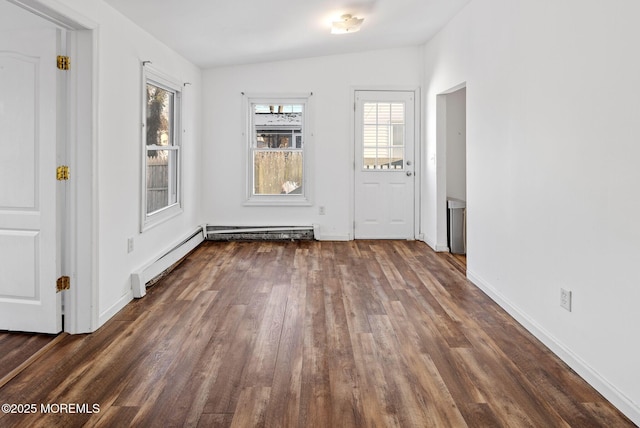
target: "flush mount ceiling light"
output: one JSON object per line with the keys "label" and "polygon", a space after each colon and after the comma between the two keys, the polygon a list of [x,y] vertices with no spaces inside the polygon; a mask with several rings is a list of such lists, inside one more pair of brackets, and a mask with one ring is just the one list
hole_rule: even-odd
{"label": "flush mount ceiling light", "polygon": [[343,34],[356,32],[360,30],[361,23],[365,20],[353,16],[349,14],[344,14],[346,15],[342,15],[339,21],[333,21],[331,31],[332,34]]}

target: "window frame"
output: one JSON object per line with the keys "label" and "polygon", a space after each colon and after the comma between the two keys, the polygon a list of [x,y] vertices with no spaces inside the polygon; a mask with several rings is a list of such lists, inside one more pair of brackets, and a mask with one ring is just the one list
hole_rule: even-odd
{"label": "window frame", "polygon": [[[243,104],[244,120],[243,130],[245,153],[245,200],[243,205],[248,206],[312,206],[311,198],[312,190],[310,177],[312,177],[310,160],[313,134],[311,130],[311,95],[308,93],[303,95],[297,94],[289,95],[245,95]],[[256,133],[254,119],[254,105],[302,105],[302,147],[298,150],[294,139],[290,151],[300,151],[302,155],[302,190],[300,194],[282,194],[260,195],[254,194],[254,153],[259,152],[264,152],[265,148],[258,148],[256,142]]]}
{"label": "window frame", "polygon": [[[183,169],[182,164],[182,107],[183,97],[182,84],[175,79],[163,73],[147,64],[143,64],[142,69],[141,111],[142,115],[141,148],[141,180],[140,231],[143,232],[176,216],[183,212],[182,189],[183,180],[182,173]],[[175,175],[175,202],[171,203],[164,207],[150,213],[147,212],[147,176],[148,162],[147,151],[151,149],[147,144],[147,109],[148,105],[147,94],[147,83],[172,93],[173,97],[172,119],[173,127],[171,131],[172,144],[165,146],[152,145],[151,150],[168,150],[176,154],[170,157],[174,162],[169,161],[169,179]]]}

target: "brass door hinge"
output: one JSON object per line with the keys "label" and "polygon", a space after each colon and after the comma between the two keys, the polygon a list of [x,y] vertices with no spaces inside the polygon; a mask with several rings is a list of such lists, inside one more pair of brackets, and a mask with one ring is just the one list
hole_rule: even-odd
{"label": "brass door hinge", "polygon": [[61,165],[63,166],[58,166],[56,172],[56,177],[58,181],[62,181],[70,179],[69,178],[69,167],[65,165]]}
{"label": "brass door hinge", "polygon": [[57,68],[61,70],[69,70],[70,68],[70,58],[67,56],[57,56]]}
{"label": "brass door hinge", "polygon": [[57,279],[56,286],[56,288],[57,292],[61,292],[61,291],[70,289],[70,277],[68,276],[61,276],[61,277]]}

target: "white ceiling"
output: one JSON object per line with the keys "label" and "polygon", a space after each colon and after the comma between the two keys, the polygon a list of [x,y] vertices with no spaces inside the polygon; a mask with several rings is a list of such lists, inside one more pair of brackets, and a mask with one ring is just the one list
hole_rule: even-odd
{"label": "white ceiling", "polygon": [[[104,0],[157,38],[202,68],[318,56],[384,48],[418,45],[427,41],[471,0],[205,0]],[[365,19],[360,32],[342,35],[330,35],[331,20],[336,20],[345,12]]]}

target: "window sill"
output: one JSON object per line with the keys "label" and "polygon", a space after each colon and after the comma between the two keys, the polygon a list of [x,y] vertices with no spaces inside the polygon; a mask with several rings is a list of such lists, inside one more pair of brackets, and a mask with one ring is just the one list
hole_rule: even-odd
{"label": "window sill", "polygon": [[243,206],[289,206],[293,207],[298,206],[312,206],[311,201],[306,198],[297,198],[293,199],[290,197],[286,197],[272,196],[270,197],[253,197],[247,200],[243,204]]}
{"label": "window sill", "polygon": [[167,207],[152,214],[144,217],[141,227],[141,232],[144,232],[177,216],[182,214],[183,210],[180,204],[174,204],[174,205]]}

